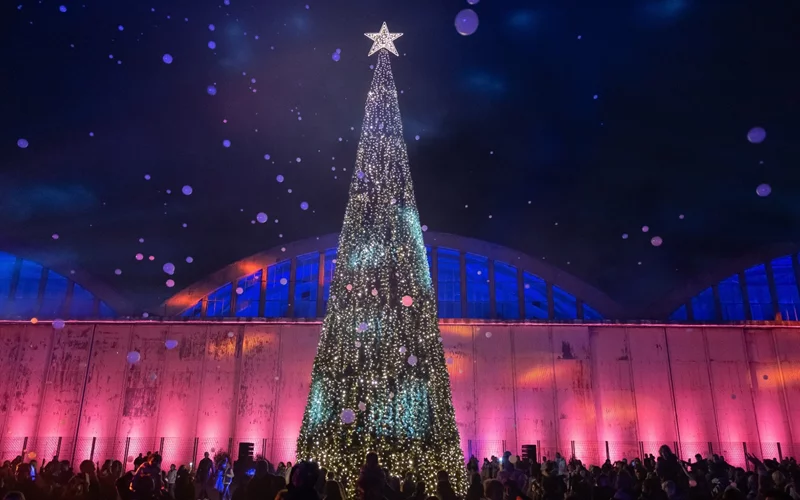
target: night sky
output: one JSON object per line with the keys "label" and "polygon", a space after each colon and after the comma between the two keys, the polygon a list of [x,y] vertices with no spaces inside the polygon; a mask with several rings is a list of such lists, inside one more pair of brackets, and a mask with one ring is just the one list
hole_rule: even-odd
{"label": "night sky", "polygon": [[[151,305],[238,259],[280,244],[340,230],[371,76],[368,32],[376,32],[384,20],[391,31],[403,33],[392,61],[422,223],[430,228],[498,243],[546,260],[628,304],[648,304],[737,258],[767,254],[775,245],[800,241],[800,38],[797,34],[800,4],[790,1],[731,0],[725,3],[695,0],[578,1],[486,0],[471,6],[463,0],[229,0],[112,0],[14,0],[0,7],[4,35],[0,140],[1,249],[35,260],[45,259],[104,281],[141,306]],[[453,25],[457,13],[468,7],[477,12],[481,24],[472,36],[461,36]],[[165,262],[176,263],[175,288],[166,288]],[[748,140],[748,130],[763,126],[767,138],[757,145]],[[772,194],[761,198],[755,189],[766,182]],[[265,211],[268,223],[250,223]],[[650,243],[655,235],[664,241],[659,248]]]}

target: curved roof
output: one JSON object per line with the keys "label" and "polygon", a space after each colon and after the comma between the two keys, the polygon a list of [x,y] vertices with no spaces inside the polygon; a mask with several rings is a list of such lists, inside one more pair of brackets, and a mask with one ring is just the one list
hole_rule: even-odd
{"label": "curved roof", "polygon": [[688,321],[743,321],[747,320],[770,321],[778,319],[797,321],[800,314],[800,262],[798,258],[798,245],[794,244],[772,246],[759,254],[725,261],[713,270],[695,278],[690,285],[673,293],[662,302],[667,308],[658,312],[673,320]]}
{"label": "curved roof", "polygon": [[69,319],[110,318],[120,313],[129,313],[129,304],[108,286],[94,280],[85,273],[66,268],[57,262],[46,259],[31,259],[10,253],[0,251],[0,319],[22,319],[27,320],[32,318],[47,319],[58,318]]}
{"label": "curved roof", "polygon": [[[536,293],[535,289],[541,288],[542,299],[549,303],[536,306],[550,311],[544,319],[597,319],[622,316],[622,308],[604,293],[563,271],[525,254],[496,244],[451,234],[427,231],[423,236],[430,255],[435,252],[441,265],[450,265],[448,259],[461,271],[462,280],[451,271],[451,279],[439,274],[437,285],[440,305],[440,317],[485,317],[486,311],[470,314],[454,302],[469,305],[470,312],[475,312],[462,295],[476,295],[459,293],[458,286],[464,292],[468,281],[480,295],[479,287],[485,289],[486,299],[474,298],[479,302],[487,302],[493,318],[521,319],[535,317],[527,314],[525,308]],[[289,298],[290,290],[296,290],[299,282],[316,283],[322,288],[329,279],[328,261],[333,261],[338,243],[338,234],[330,234],[275,247],[240,260],[187,287],[164,302],[160,308],[166,316],[207,316],[202,302],[215,304],[219,300],[237,300],[235,296],[244,294],[249,301],[258,301],[255,280],[270,281],[270,285],[262,285],[261,308],[252,303],[247,315],[256,317],[255,311],[264,314],[264,301],[268,302],[266,316],[287,316],[287,307],[270,310],[271,301],[284,301],[291,308],[294,297]],[[559,317],[560,299],[572,301],[577,311],[573,318],[568,311]],[[298,271],[303,265],[296,257],[312,263],[314,278],[302,277]],[[277,279],[287,290],[271,297],[267,287],[275,284]],[[465,274],[468,269],[477,269],[475,274],[480,275],[485,264],[489,279],[473,279],[472,274]],[[222,314],[243,316],[242,311],[231,313],[230,304],[223,306],[223,313],[216,309],[209,316]],[[451,312],[443,314],[442,302],[454,301]],[[306,258],[311,254],[318,255],[316,264]],[[519,315],[510,301],[519,300]],[[317,314],[309,313],[305,317],[321,317],[317,308]],[[323,296],[320,289],[311,299]],[[431,264],[433,274],[440,267]],[[446,293],[453,293],[454,297],[447,298]]]}

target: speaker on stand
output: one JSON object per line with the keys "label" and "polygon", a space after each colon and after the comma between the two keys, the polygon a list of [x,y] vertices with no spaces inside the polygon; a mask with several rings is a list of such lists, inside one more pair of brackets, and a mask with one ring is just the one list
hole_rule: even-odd
{"label": "speaker on stand", "polygon": [[527,460],[531,462],[538,462],[537,452],[536,445],[531,444],[527,444],[522,446],[522,459]]}
{"label": "speaker on stand", "polygon": [[246,477],[252,477],[255,468],[254,453],[254,443],[242,442],[239,444],[237,460],[234,463],[234,475],[233,482],[238,485],[242,483],[242,480]]}

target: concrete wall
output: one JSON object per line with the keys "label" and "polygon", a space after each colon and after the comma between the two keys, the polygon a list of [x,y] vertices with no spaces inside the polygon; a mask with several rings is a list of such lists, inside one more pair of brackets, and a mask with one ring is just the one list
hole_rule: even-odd
{"label": "concrete wall", "polygon": [[[800,430],[800,327],[751,327],[603,326],[526,324],[469,325],[445,323],[441,325],[463,450],[480,457],[511,450],[519,453],[522,444],[538,444],[541,455],[552,456],[557,451],[592,462],[657,452],[658,445],[667,443],[685,457],[695,453],[722,452],[731,463],[744,465],[744,450],[769,457],[792,455]],[[26,450],[49,460],[56,453],[75,460],[131,457],[150,450],[161,450],[167,463],[185,463],[208,451],[235,449],[240,441],[254,442],[256,452],[274,460],[292,460],[320,330],[319,323],[121,323],[70,323],[63,330],[53,330],[49,324],[0,323],[0,458],[10,458]],[[141,362],[131,365],[125,359],[132,349],[141,352]],[[164,348],[166,338],[179,341],[174,350]]]}

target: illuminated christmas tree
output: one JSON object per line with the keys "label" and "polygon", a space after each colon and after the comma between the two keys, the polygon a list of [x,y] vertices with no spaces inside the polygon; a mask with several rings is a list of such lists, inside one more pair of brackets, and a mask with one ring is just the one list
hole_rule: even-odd
{"label": "illuminated christmas tree", "polygon": [[338,248],[336,267],[314,366],[307,404],[298,443],[298,459],[309,459],[346,477],[352,493],[367,452],[376,451],[383,466],[396,476],[410,470],[432,490],[439,470],[448,470],[455,491],[466,491],[466,475],[452,401],[450,384],[438,327],[436,303],[413,189],[396,90],[390,66],[390,53],[397,54],[393,41],[402,35],[389,33],[385,22],[379,33],[365,34],[374,41],[370,54],[378,53],[378,60],[367,101],[355,167]]}

